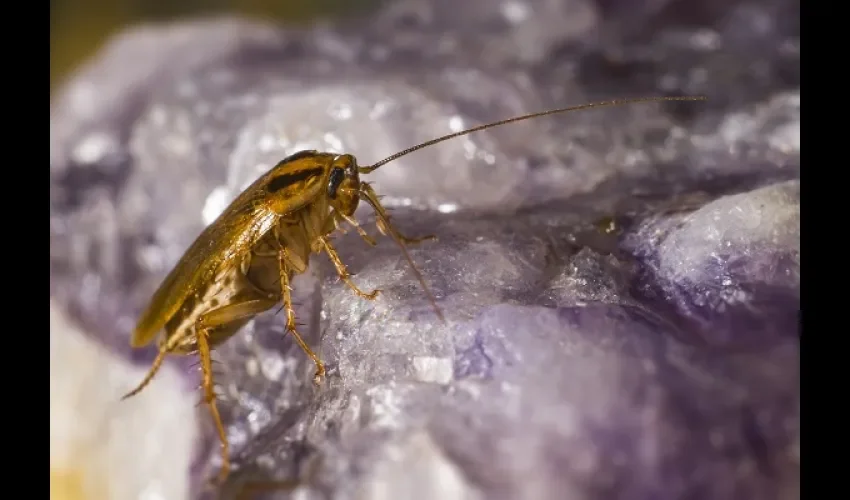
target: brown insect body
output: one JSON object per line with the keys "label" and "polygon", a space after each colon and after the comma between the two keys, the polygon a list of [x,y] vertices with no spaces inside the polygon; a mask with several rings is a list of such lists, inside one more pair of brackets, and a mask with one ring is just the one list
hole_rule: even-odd
{"label": "brown insect body", "polygon": [[[254,196],[237,198],[197,239],[160,287],[142,316],[132,339],[133,346],[145,345],[164,326],[160,347],[173,354],[189,354],[197,352],[196,325],[201,317],[222,309],[226,311],[238,304],[253,304],[233,314],[219,314],[214,326],[209,329],[209,343],[212,348],[225,341],[252,317],[280,303],[282,296],[280,273],[281,258],[286,260],[287,282],[296,274],[306,271],[310,253],[323,251],[320,239],[335,230],[337,221],[328,197],[317,196],[320,190],[328,186],[330,174],[337,166],[332,165],[337,155],[305,151],[285,159],[245,191]],[[337,193],[337,211],[348,214],[357,201],[343,193]],[[221,258],[196,259],[203,249]],[[358,173],[354,170],[355,183],[359,184]],[[173,311],[170,317],[160,311]]]}
{"label": "brown insect body", "polygon": [[323,364],[298,333],[290,293],[290,279],[308,268],[310,254],[325,252],[335,267],[339,278],[360,297],[373,301],[380,291],[362,292],[351,279],[328,236],[346,224],[351,225],[370,246],[376,243],[352,217],[361,200],[366,201],[375,212],[378,229],[395,240],[427,294],[439,318],[443,317],[421,275],[404,247],[434,237],[408,238],[393,227],[387,213],[369,184],[360,180],[360,174],[366,174],[400,157],[436,143],[488,128],[531,118],[570,111],[629,103],[674,100],[706,100],[702,96],[630,99],[600,102],[530,114],[475,127],[428,141],[402,151],[369,166],[360,167],[352,155],[303,151],[285,158],[241,193],[198,237],[158,288],[139,320],[131,340],[133,347],[148,345],[163,330],[158,342],[159,352],[146,378],[124,398],[138,394],[153,378],[167,354],[199,354],[203,376],[204,399],[212,414],[222,447],[223,461],[220,478],[226,477],[229,471],[228,441],[215,402],[211,365],[211,350],[224,342],[255,316],[281,303],[286,313],[286,329],[317,366],[315,381],[320,381],[325,371]]}
{"label": "brown insect body", "polygon": [[[223,274],[235,267],[244,267],[244,262],[252,250],[279,222],[284,215],[294,214],[311,204],[324,186],[329,169],[323,163],[333,159],[333,155],[299,153],[285,159],[243,191],[195,240],[157,290],[139,320],[131,341],[134,348],[146,345],[174,315],[181,311],[187,298],[193,295],[197,298],[204,295],[202,289],[220,287]],[[196,300],[201,308],[204,301]]]}
{"label": "brown insect body", "polygon": [[306,271],[311,253],[326,252],[337,269],[338,275],[357,295],[370,300],[376,298],[379,290],[364,293],[350,281],[348,272],[328,238],[343,223],[352,224],[371,245],[375,243],[352,218],[363,194],[377,209],[380,229],[407,243],[419,241],[407,238],[390,229],[389,219],[368,184],[360,182],[357,162],[354,156],[302,151],[284,159],[236,198],[219,217],[202,232],[157,290],[139,320],[130,343],[136,347],[147,345],[163,329],[158,345],[159,354],[148,374],[139,386],[124,397],[135,395],[149,384],[167,354],[199,354],[204,374],[205,401],[210,405],[225,452],[222,476],[227,474],[227,440],[214,402],[210,351],[233,335],[253,317],[283,302],[287,318],[287,329],[317,366],[316,381],[320,380],[325,371],[323,364],[297,332],[289,284],[294,275]]}

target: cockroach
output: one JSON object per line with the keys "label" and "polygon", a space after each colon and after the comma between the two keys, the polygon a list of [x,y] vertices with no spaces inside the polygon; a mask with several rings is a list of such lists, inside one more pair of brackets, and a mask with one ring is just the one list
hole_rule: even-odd
{"label": "cockroach", "polygon": [[362,199],[374,210],[379,231],[396,242],[424,290],[438,317],[444,319],[435,299],[405,247],[433,237],[408,238],[396,229],[372,186],[359,178],[401,157],[444,141],[494,127],[544,116],[586,109],[644,102],[673,101],[701,101],[707,98],[682,96],[639,98],[604,101],[528,114],[481,125],[430,140],[396,153],[369,166],[360,166],[355,156],[310,150],[298,152],[283,159],[238,195],[216,220],[205,228],[160,285],[140,317],[130,340],[133,347],[146,346],[163,330],[158,340],[158,354],[143,381],[122,399],[136,395],[152,380],[167,355],[198,355],[201,363],[203,398],[211,413],[221,444],[222,464],[219,477],[222,481],[229,473],[229,444],[216,403],[211,365],[211,350],[224,342],[255,316],[282,302],[286,317],[286,329],[316,366],[314,381],[320,384],[325,372],[325,366],[296,330],[296,318],[291,299],[290,282],[295,275],[306,271],[311,254],[326,252],[342,282],[358,296],[368,300],[376,300],[381,290],[363,291],[353,282],[329,237],[347,223],[369,244],[377,244],[352,216]]}

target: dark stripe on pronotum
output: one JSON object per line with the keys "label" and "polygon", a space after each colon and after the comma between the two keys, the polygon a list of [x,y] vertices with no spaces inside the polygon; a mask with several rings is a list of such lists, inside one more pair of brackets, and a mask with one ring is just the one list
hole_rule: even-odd
{"label": "dark stripe on pronotum", "polygon": [[270,181],[267,187],[268,192],[273,193],[292,186],[297,183],[315,176],[321,176],[325,171],[325,169],[321,167],[306,169],[297,172],[278,176]]}
{"label": "dark stripe on pronotum", "polygon": [[302,150],[291,155],[285,158],[278,163],[283,164],[287,163],[308,157],[317,155],[319,153],[315,150]]}

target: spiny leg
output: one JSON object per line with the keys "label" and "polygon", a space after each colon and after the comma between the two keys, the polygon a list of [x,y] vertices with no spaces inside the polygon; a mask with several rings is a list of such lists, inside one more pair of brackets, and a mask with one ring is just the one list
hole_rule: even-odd
{"label": "spiny leg", "polygon": [[363,239],[371,246],[375,246],[376,242],[359,224],[354,218],[338,212],[338,216],[344,220],[356,230],[361,237]]}
{"label": "spiny leg", "polygon": [[[347,234],[348,229],[342,225],[343,221],[341,217],[334,216],[329,219],[330,231],[326,231],[326,233],[329,233],[337,231],[342,234]],[[340,215],[339,213],[335,215]]]}
{"label": "spiny leg", "polygon": [[208,405],[221,445],[222,466],[219,475],[219,480],[224,481],[228,475],[230,467],[229,454],[229,444],[217,405],[214,390],[212,367],[211,348],[209,341],[209,331],[220,326],[249,317],[254,316],[272,307],[278,301],[270,299],[258,299],[233,303],[210,311],[199,317],[196,323],[196,332],[198,351],[201,363],[202,375],[202,385],[204,393],[204,402]]}
{"label": "spiny leg", "polygon": [[385,235],[389,235],[408,245],[420,243],[429,240],[436,239],[436,235],[427,235],[420,237],[408,237],[400,233],[390,222],[390,216],[385,207],[380,204],[379,197],[369,183],[363,182],[361,188],[369,203],[376,212],[377,218],[377,226],[380,232]]}
{"label": "spiny leg", "polygon": [[350,275],[335,249],[331,244],[326,237],[321,237],[320,240],[325,250],[336,269],[339,277],[357,296],[369,300],[375,300],[382,290],[376,289],[370,293],[367,293],[360,290],[353,282],[350,278]]}
{"label": "spiny leg", "polygon": [[230,466],[229,457],[229,444],[217,405],[213,388],[213,380],[211,368],[211,355],[207,331],[199,325],[197,342],[203,375],[204,402],[208,405],[209,410],[213,418],[214,423],[221,445],[221,449],[222,465],[219,474],[219,481],[223,482],[229,473]]}
{"label": "spiny leg", "polygon": [[[363,182],[361,185],[361,193],[368,204],[374,209],[378,222],[378,227],[386,230],[389,234],[398,244],[405,258],[408,262],[413,272],[426,294],[436,314],[441,321],[445,322],[445,318],[437,304],[434,296],[425,282],[424,278],[419,270],[415,265],[405,245],[406,242],[412,239],[406,238],[397,231],[389,222],[389,216],[384,207],[380,204],[377,193],[374,190],[368,183]],[[424,239],[428,239],[427,235]]]}
{"label": "spiny leg", "polygon": [[402,234],[390,224],[389,220],[386,221],[379,219],[377,223],[377,227],[382,234],[387,235],[391,232],[394,232],[397,237],[404,243],[408,245],[415,245],[430,240],[436,239],[436,235],[431,234],[420,237],[409,237]]}
{"label": "spiny leg", "polygon": [[152,380],[160,368],[167,353],[163,347],[161,347],[148,372],[140,384],[134,389],[123,396],[120,400],[126,400],[126,399],[136,395],[144,389]]}
{"label": "spiny leg", "polygon": [[303,339],[296,329],[296,321],[294,309],[292,305],[290,281],[290,270],[286,258],[285,250],[280,250],[280,281],[284,306],[286,312],[287,320],[286,329],[290,333],[301,348],[312,360],[316,366],[316,371],[313,380],[316,385],[320,384],[325,373],[325,368],[323,363],[320,359]]}

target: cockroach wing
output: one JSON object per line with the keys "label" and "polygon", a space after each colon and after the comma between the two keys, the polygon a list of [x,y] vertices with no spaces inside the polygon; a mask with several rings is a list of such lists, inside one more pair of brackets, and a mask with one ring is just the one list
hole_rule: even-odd
{"label": "cockroach wing", "polygon": [[[277,223],[282,217],[302,209],[322,195],[324,188],[321,162],[318,157],[329,156],[320,154],[313,157],[301,158],[296,161],[285,159],[243,191],[224,211],[221,215],[200,234],[155,292],[149,304],[140,317],[131,339],[131,345],[137,348],[151,342],[159,331],[179,310],[186,298],[195,293],[229,267],[240,263],[240,259],[256,245]],[[281,178],[292,177],[294,172],[301,172],[309,169],[315,174],[308,179],[300,178],[298,183],[292,183],[281,189],[271,183]],[[274,195],[270,194],[269,186],[274,187]]]}

